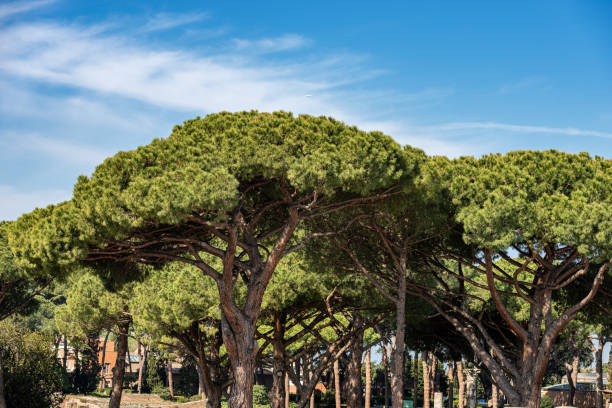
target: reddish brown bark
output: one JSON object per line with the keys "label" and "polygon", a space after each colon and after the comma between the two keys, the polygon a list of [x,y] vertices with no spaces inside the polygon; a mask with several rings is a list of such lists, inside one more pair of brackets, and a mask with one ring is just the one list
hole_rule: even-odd
{"label": "reddish brown bark", "polygon": [[349,363],[347,367],[347,384],[346,388],[347,394],[347,404],[352,408],[363,408],[362,393],[361,366],[363,351],[363,332],[361,329],[363,322],[360,315],[356,314],[354,318],[354,325],[356,330],[360,330],[360,334],[353,340],[350,349],[350,356]]}
{"label": "reddish brown bark", "polygon": [[129,321],[121,322],[118,325],[119,330],[117,336],[117,356],[114,369],[113,367],[113,381],[109,404],[109,408],[119,408],[121,402],[123,382],[125,371],[127,347],[128,347],[128,341]]}
{"label": "reddish brown bark", "polygon": [[272,408],[282,408],[285,403],[285,370],[284,366],[285,354],[284,346],[285,326],[285,314],[277,311],[274,315],[274,329],[272,345],[273,347],[273,383],[270,392],[270,403]]}

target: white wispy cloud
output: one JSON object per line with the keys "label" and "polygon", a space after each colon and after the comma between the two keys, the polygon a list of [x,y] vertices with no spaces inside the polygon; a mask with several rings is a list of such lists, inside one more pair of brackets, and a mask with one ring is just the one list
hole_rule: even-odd
{"label": "white wispy cloud", "polygon": [[571,136],[584,136],[604,138],[612,138],[612,133],[605,132],[594,130],[584,129],[569,127],[558,127],[531,125],[519,125],[503,123],[489,122],[451,122],[437,125],[413,127],[413,129],[420,132],[433,133],[443,133],[459,131],[487,129],[513,132],[537,134],[553,134]]}
{"label": "white wispy cloud", "polygon": [[296,49],[306,46],[310,41],[301,35],[293,34],[286,34],[281,36],[272,38],[252,39],[233,39],[234,44],[237,49],[257,53],[267,53],[278,52]]}
{"label": "white wispy cloud", "polygon": [[546,82],[546,78],[539,76],[530,76],[519,80],[506,83],[502,85],[499,89],[499,94],[507,94],[519,91],[541,85]]}
{"label": "white wispy cloud", "polygon": [[[318,91],[319,95],[337,85],[333,69],[329,70],[325,59],[305,64],[296,64],[292,62],[266,63],[249,60],[238,54],[219,54],[199,55],[184,51],[156,50],[92,28],[31,23],[12,26],[0,32],[0,68],[14,76],[132,98],[159,106],[175,109],[203,112],[250,109],[271,110],[283,109],[304,112],[326,113],[330,111],[327,104],[316,109],[311,101],[306,101],[303,95]],[[319,98],[317,105],[321,104],[324,98]]]}
{"label": "white wispy cloud", "polygon": [[150,18],[143,27],[143,31],[155,31],[166,30],[195,23],[203,20],[209,17],[207,13],[198,12],[196,13],[183,13],[179,14],[167,13],[159,13]]}
{"label": "white wispy cloud", "polygon": [[0,220],[15,220],[22,214],[33,210],[38,207],[45,207],[50,204],[57,203],[70,199],[72,194],[72,190],[52,189],[47,189],[31,191],[23,191],[13,186],[0,184]]}
{"label": "white wispy cloud", "polygon": [[1,20],[13,15],[27,12],[50,4],[54,2],[54,0],[37,0],[35,1],[11,2],[0,5],[0,20]]}

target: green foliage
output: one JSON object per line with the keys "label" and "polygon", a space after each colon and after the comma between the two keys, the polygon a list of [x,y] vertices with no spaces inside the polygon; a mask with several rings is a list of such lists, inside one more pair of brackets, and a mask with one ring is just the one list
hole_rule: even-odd
{"label": "green foliage", "polygon": [[213,280],[203,275],[201,271],[188,265],[174,262],[167,264],[162,268],[151,270],[143,281],[135,285],[128,304],[134,315],[134,321],[137,331],[145,333],[152,337],[154,341],[161,341],[164,337],[189,328],[194,322],[198,322],[205,317],[220,319],[220,313],[218,308],[219,298],[216,286]]}
{"label": "green foliage", "polygon": [[162,358],[160,354],[155,352],[150,352],[148,356],[148,368],[146,373],[145,390],[154,393],[158,393],[152,390],[159,390],[164,387],[166,380],[166,361]]}
{"label": "green foliage", "polygon": [[270,402],[269,397],[269,390],[263,385],[255,385],[253,388],[253,404],[256,405],[261,405],[268,406]]}
{"label": "green foliage", "polygon": [[453,161],[448,173],[454,203],[458,208],[457,219],[464,225],[466,242],[493,249],[504,249],[513,244],[533,240],[576,246],[581,253],[601,259],[610,259],[612,247],[612,162],[599,157],[592,158],[586,153],[572,154],[549,150],[545,151],[514,151],[505,155],[497,154],[486,155],[477,160],[470,157],[464,157]]}
{"label": "green foliage", "polygon": [[31,331],[13,320],[9,319],[0,323],[0,350],[2,361],[6,400],[9,408],[27,407],[34,408],[58,407],[63,398],[61,394],[62,388],[62,371],[57,362],[53,349],[49,347],[51,339],[45,335]]}
{"label": "green foliage", "polygon": [[[219,221],[228,217],[248,183],[259,178],[265,180],[286,180],[298,194],[307,194],[315,190],[329,198],[340,193],[366,194],[399,181],[408,165],[399,145],[380,132],[364,132],[330,118],[303,115],[296,117],[287,112],[259,113],[253,111],[237,113],[224,112],[190,120],[175,128],[168,138],[155,140],[150,144],[128,152],[120,152],[97,167],[91,178],[81,176],[75,187],[72,201],[34,211],[21,217],[10,229],[9,240],[21,266],[29,269],[56,270],[84,257],[90,247],[101,244],[103,239],[124,238],[135,231],[155,225],[180,224],[192,213],[207,214],[207,219]],[[257,206],[262,199],[282,198],[282,192],[271,184],[264,198],[253,189],[243,200]]]}
{"label": "green foliage", "polygon": [[555,406],[553,401],[551,397],[547,395],[544,396],[543,395],[540,401],[540,408],[554,408]]}

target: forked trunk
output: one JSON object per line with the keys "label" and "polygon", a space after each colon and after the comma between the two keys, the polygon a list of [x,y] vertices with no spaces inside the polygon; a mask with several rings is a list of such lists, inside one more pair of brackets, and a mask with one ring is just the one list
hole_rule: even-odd
{"label": "forked trunk", "polygon": [[372,383],[371,374],[371,349],[367,349],[365,357],[365,379],[366,383],[365,388],[365,401],[364,408],[371,408],[371,387]]}
{"label": "forked trunk", "polygon": [[567,364],[565,365],[566,373],[567,381],[568,379],[569,392],[567,404],[569,406],[574,406],[574,402],[576,387],[577,378],[579,363],[579,356],[573,355],[573,360],[571,365]]}
{"label": "forked trunk", "polygon": [[128,342],[128,338],[129,322],[123,322],[118,324],[119,332],[117,338],[117,354],[115,366],[113,369],[113,381],[109,404],[109,408],[119,408],[121,402],[123,382],[125,371],[126,357]]}
{"label": "forked trunk", "polygon": [[457,361],[457,370],[458,392],[458,408],[465,408],[465,379],[463,371],[463,366],[462,361]]}

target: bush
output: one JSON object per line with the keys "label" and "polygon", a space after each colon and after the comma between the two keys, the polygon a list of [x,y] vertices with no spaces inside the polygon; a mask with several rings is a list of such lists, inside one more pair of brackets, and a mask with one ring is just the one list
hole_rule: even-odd
{"label": "bush", "polygon": [[270,403],[269,396],[269,392],[267,388],[265,386],[261,385],[255,385],[253,388],[253,404],[256,405],[261,405],[268,406]]}
{"label": "bush", "polygon": [[202,398],[203,397],[199,394],[198,394],[191,396],[189,399],[189,401],[200,401]]}
{"label": "bush", "polygon": [[29,330],[11,319],[0,322],[0,337],[2,366],[5,385],[5,396],[8,407],[27,407],[31,408],[58,407],[62,400],[62,370],[57,362],[54,350],[50,347],[51,339],[44,335]]}
{"label": "bush", "polygon": [[161,386],[155,386],[151,391],[152,394],[156,394],[157,395],[164,400],[171,400],[171,397],[169,388]]}
{"label": "bush", "polygon": [[552,398],[546,395],[542,397],[541,396],[540,407],[541,408],[553,408],[555,407]]}

